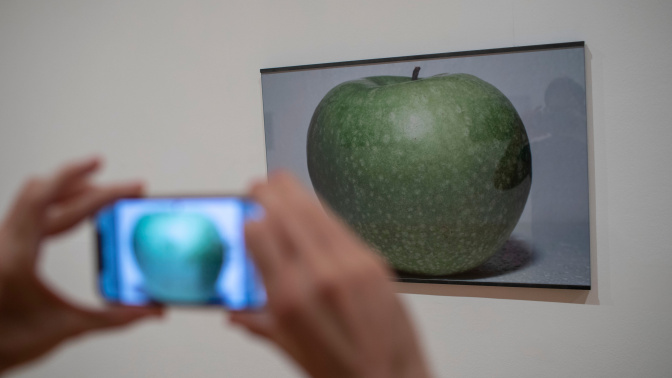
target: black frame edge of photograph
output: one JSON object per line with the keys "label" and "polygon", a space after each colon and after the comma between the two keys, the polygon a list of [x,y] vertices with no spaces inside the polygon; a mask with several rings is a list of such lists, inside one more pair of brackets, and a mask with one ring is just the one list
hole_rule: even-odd
{"label": "black frame edge of photograph", "polygon": [[420,60],[437,59],[454,57],[496,54],[554,49],[582,47],[585,46],[585,41],[578,41],[574,42],[570,42],[550,44],[532,45],[511,47],[463,51],[443,53],[407,56],[359,60],[303,65],[260,69],[260,74],[266,74],[286,72],[302,70],[329,68],[358,65],[377,64],[389,62],[398,62]]}

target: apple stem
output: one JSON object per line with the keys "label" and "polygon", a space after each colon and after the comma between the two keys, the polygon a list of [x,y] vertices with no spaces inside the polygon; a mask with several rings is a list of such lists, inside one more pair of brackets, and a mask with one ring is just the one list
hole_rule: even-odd
{"label": "apple stem", "polygon": [[415,67],[413,71],[412,77],[411,80],[413,81],[418,79],[419,72],[421,68],[419,67]]}

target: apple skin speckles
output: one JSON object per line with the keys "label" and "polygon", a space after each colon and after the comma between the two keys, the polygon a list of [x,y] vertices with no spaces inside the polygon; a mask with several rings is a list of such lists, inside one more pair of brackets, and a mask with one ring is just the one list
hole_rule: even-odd
{"label": "apple skin speckles", "polygon": [[378,76],[342,83],[331,90],[322,100],[313,114],[307,137],[307,163],[313,186],[320,197],[386,258],[394,268],[405,272],[436,276],[463,272],[482,264],[504,244],[518,221],[526,202],[531,184],[531,157],[528,138],[521,120],[510,100],[492,85],[472,75],[460,74],[443,75],[411,81],[410,77]]}

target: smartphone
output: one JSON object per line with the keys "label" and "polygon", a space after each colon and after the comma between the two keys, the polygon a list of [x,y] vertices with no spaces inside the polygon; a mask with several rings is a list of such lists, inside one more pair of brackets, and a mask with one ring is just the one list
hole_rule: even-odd
{"label": "smartphone", "polygon": [[227,197],[175,197],[131,198],[119,200],[98,212],[95,217],[99,263],[99,285],[101,294],[107,301],[120,304],[141,306],[154,304],[177,305],[208,305],[223,306],[232,310],[258,309],[265,304],[266,296],[262,281],[246,251],[244,239],[244,225],[247,220],[263,218],[263,208],[245,197],[231,196]]}

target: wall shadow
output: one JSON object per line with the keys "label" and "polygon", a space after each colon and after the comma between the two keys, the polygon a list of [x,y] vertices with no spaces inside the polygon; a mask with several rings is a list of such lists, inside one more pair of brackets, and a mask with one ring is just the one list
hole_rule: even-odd
{"label": "wall shadow", "polygon": [[554,289],[542,288],[510,287],[484,286],[438,284],[407,283],[403,282],[395,282],[395,287],[397,292],[403,294],[415,294],[441,296],[466,297],[501,299],[534,301],[549,302],[583,304],[591,304],[587,300],[591,291],[587,290]]}

